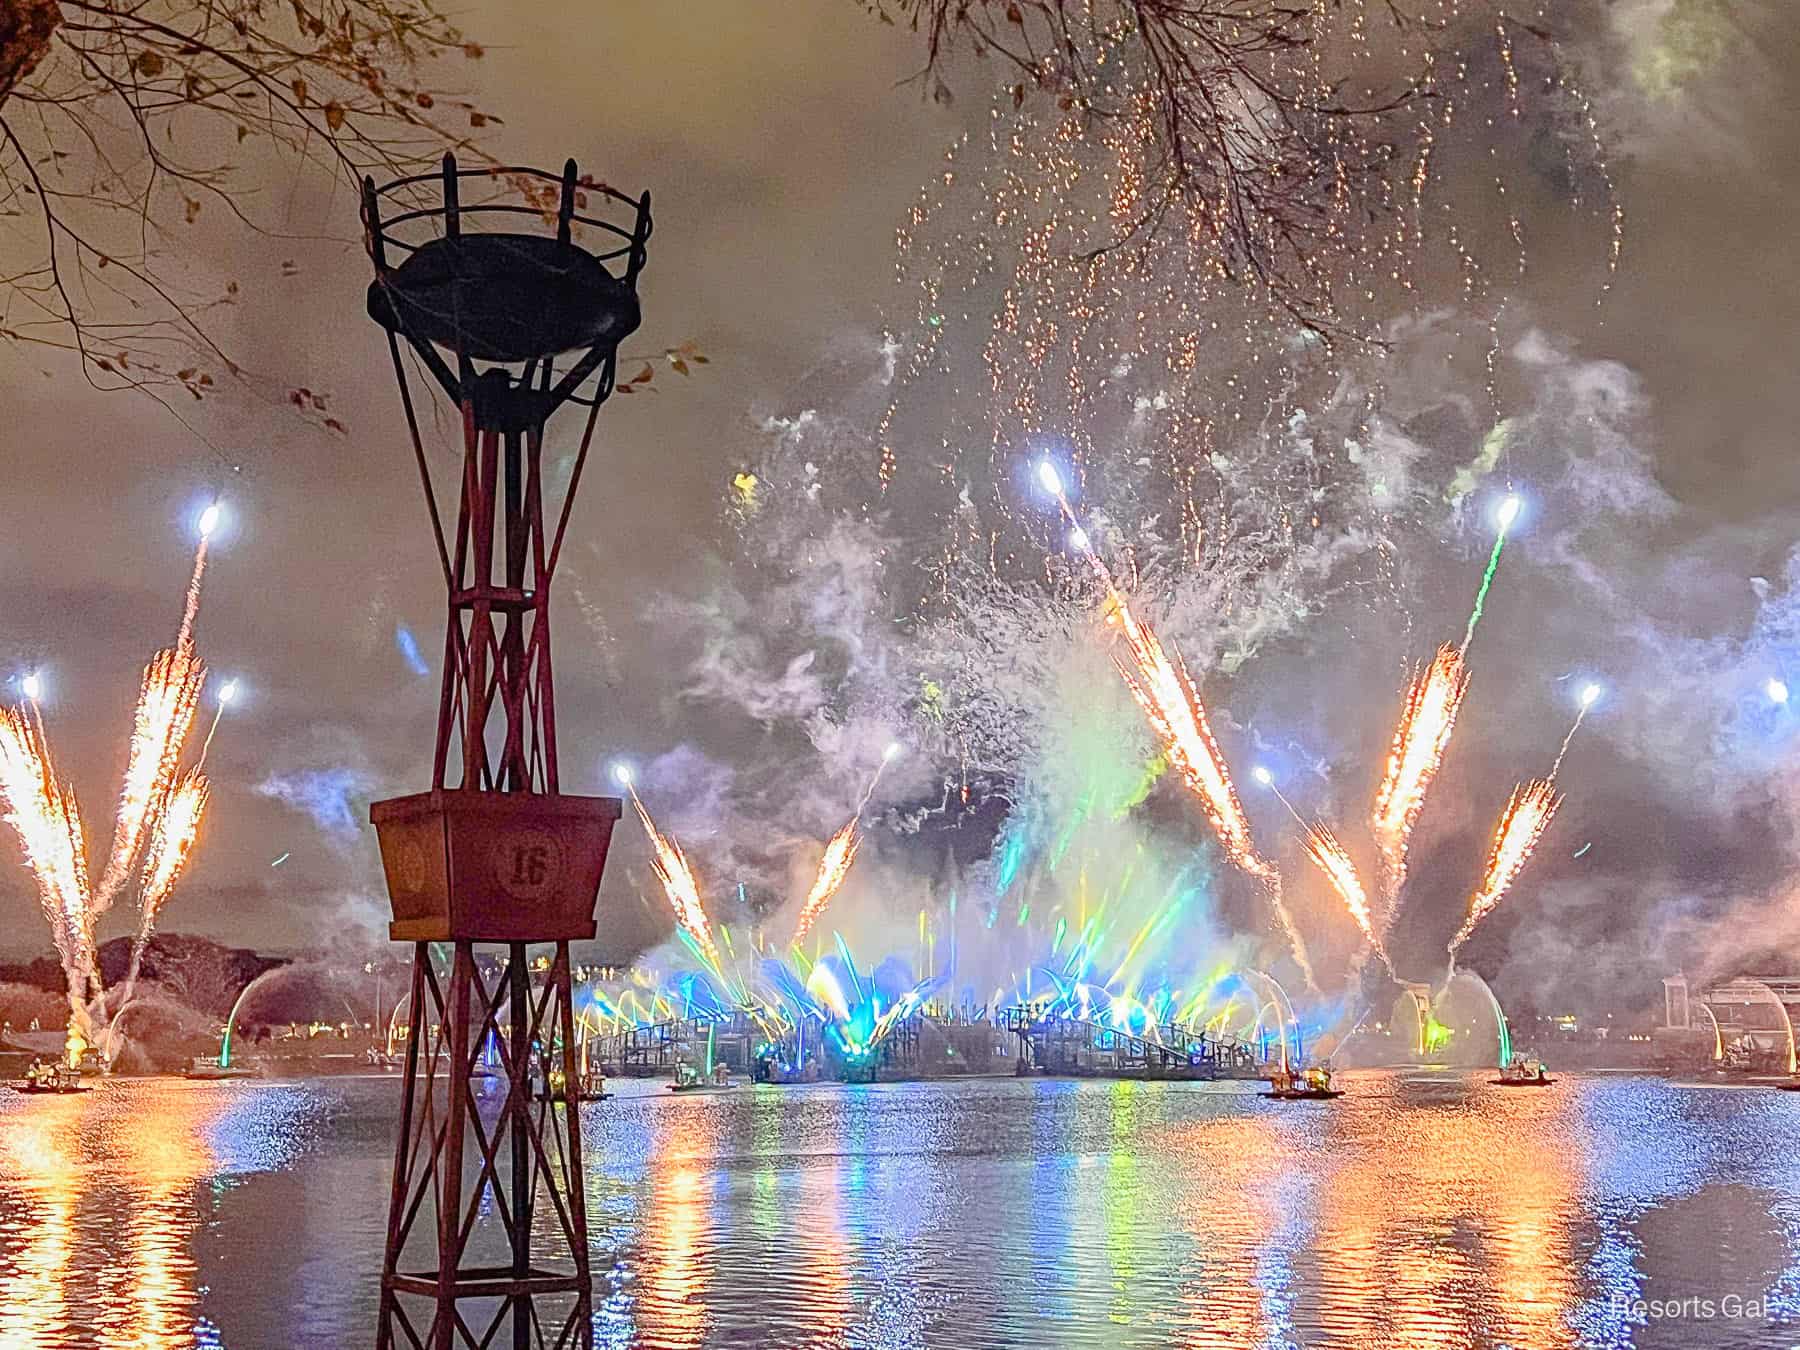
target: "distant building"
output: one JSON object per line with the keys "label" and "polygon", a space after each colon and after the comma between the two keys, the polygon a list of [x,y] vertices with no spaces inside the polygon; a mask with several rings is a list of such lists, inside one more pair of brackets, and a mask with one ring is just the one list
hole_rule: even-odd
{"label": "distant building", "polygon": [[1733,1067],[1792,1072],[1796,1069],[1794,1018],[1800,1011],[1800,975],[1740,975],[1694,988],[1681,972],[1663,981],[1665,994],[1664,1022],[1657,1030],[1657,1038],[1672,1047],[1694,1045],[1710,1059]]}

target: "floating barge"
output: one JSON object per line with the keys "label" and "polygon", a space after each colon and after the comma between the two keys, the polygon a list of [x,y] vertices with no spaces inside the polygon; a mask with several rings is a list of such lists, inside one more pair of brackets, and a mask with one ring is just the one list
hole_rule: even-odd
{"label": "floating barge", "polygon": [[92,1090],[92,1085],[82,1081],[82,1073],[61,1062],[52,1064],[34,1064],[22,1080],[12,1083],[13,1090],[22,1094],[68,1095]]}

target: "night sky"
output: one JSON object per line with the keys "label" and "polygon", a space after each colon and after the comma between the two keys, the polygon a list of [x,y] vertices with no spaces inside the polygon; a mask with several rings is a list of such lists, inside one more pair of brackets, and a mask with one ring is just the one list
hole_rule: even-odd
{"label": "night sky", "polygon": [[[1764,960],[1796,931],[1793,772],[1785,768],[1786,726],[1751,705],[1768,673],[1800,674],[1800,622],[1782,617],[1800,486],[1792,332],[1800,285],[1791,227],[1800,203],[1800,39],[1755,5],[1711,42],[1670,43],[1666,4],[1618,3],[1585,30],[1628,228],[1618,279],[1601,307],[1560,237],[1536,238],[1513,318],[1572,362],[1602,363],[1630,403],[1618,419],[1669,501],[1656,511],[1624,500],[1601,536],[1544,502],[1541,527],[1510,554],[1484,629],[1482,686],[1441,789],[1459,804],[1420,835],[1417,871],[1465,877],[1504,789],[1552,750],[1568,719],[1556,692],[1579,663],[1610,686],[1564,779],[1573,794],[1542,870],[1469,950],[1506,993],[1577,981],[1585,998],[1644,998],[1675,964]],[[258,240],[205,218],[175,242],[198,256],[196,291],[238,280],[238,302],[214,322],[269,397],[233,390],[186,412],[208,441],[131,395],[96,395],[45,352],[3,355],[11,418],[0,540],[8,582],[0,667],[46,670],[53,736],[102,848],[141,663],[174,633],[197,507],[217,491],[232,513],[208,574],[201,653],[244,691],[209,757],[216,795],[200,854],[162,926],[276,950],[380,933],[383,893],[366,802],[427,784],[442,620],[436,566],[383,341],[361,306],[369,275],[349,191],[311,174],[253,177],[254,206],[284,233]],[[984,118],[989,72],[965,71],[952,105],[920,97],[915,42],[842,0],[606,10],[483,5],[463,23],[489,53],[466,71],[482,104],[506,119],[490,144],[508,160],[557,167],[566,154],[626,191],[652,190],[658,224],[641,290],[646,322],[626,354],[695,341],[711,363],[607,406],[575,518],[555,618],[564,788],[597,792],[609,755],[651,759],[687,744],[765,764],[780,731],[714,699],[684,697],[693,645],[672,615],[733,560],[722,504],[732,475],[758,458],[762,417],[827,404],[838,363],[866,358],[894,312],[894,229],[951,137]],[[644,843],[622,827],[599,911],[605,950],[627,956],[667,923],[638,900]],[[47,948],[35,895],[9,844],[0,884],[0,952]],[[1335,701],[1360,750],[1385,738],[1394,686],[1367,679]],[[1460,625],[1472,572],[1463,567],[1416,596],[1422,629]],[[345,436],[309,426],[281,405],[280,389],[300,385],[325,394]],[[1312,670],[1344,637],[1284,639],[1271,672]],[[1485,546],[1446,528],[1445,549],[1464,561]],[[1269,698],[1235,697],[1241,720]],[[1528,374],[1507,388],[1529,406]],[[102,936],[128,930],[122,909]],[[1461,903],[1454,879],[1439,910]]]}

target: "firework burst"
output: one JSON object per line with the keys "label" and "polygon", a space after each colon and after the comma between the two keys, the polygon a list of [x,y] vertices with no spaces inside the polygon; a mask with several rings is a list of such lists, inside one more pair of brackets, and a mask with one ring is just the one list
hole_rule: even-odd
{"label": "firework burst", "polygon": [[158,826],[157,811],[173,797],[181,757],[194,721],[206,670],[196,654],[193,635],[198,615],[210,537],[219,522],[220,508],[214,503],[201,515],[199,539],[175,645],[156,654],[146,666],[134,715],[134,726],[109,860],[93,897],[95,914],[104,912],[135,872]]}
{"label": "firework burst", "polygon": [[719,952],[699,894],[697,881],[681,847],[658,829],[632,784],[626,783],[627,789],[652,845],[652,867],[668,898],[678,923],[704,954],[715,970],[720,964]]}
{"label": "firework burst", "polygon": [[[157,813],[154,829],[145,850],[142,872],[139,925],[132,944],[122,993],[116,1005],[120,1012],[131,998],[145,952],[159,913],[185,872],[210,795],[210,780],[197,768],[183,775]],[[110,1058],[115,1042],[109,1037],[107,1049]]]}
{"label": "firework burst", "polygon": [[1470,677],[1461,651],[1447,644],[1439,649],[1430,665],[1415,675],[1408,689],[1371,818],[1371,828],[1381,855],[1388,906],[1385,921],[1391,924],[1395,902],[1405,877],[1410,836],[1450,740]]}
{"label": "firework burst", "polygon": [[1497,828],[1481,884],[1471,896],[1467,918],[1447,947],[1452,958],[1478,925],[1493,910],[1519,876],[1562,801],[1552,779],[1533,779],[1515,788]]}
{"label": "firework burst", "polygon": [[1165,747],[1170,762],[1199,799],[1230,860],[1241,869],[1260,876],[1272,869],[1256,852],[1240,800],[1210,728],[1205,709],[1179,656],[1170,656],[1149,624],[1135,617],[1123,600],[1115,596],[1115,605],[1130,657],[1115,656],[1115,665]]}
{"label": "firework burst", "polygon": [[[1046,544],[1006,503],[1017,456],[1053,426],[1066,441],[1075,479],[1104,494],[1108,517],[1132,536],[1151,519],[1171,542],[1172,571],[1212,568],[1230,521],[1304,544],[1352,518],[1354,492],[1309,449],[1321,433],[1361,443],[1382,402],[1373,385],[1357,418],[1325,431],[1351,364],[1346,347],[1299,333],[1295,306],[1328,329],[1376,335],[1397,316],[1416,317],[1454,275],[1461,307],[1484,328],[1490,401],[1501,352],[1505,281],[1519,276],[1534,215],[1592,214],[1605,221],[1604,278],[1617,266],[1619,217],[1605,155],[1573,71],[1549,39],[1440,3],[1428,23],[1410,15],[1388,26],[1364,3],[1277,7],[1294,26],[1253,87],[1187,82],[1218,55],[1185,26],[1225,22],[1226,5],[1020,5],[1028,26],[1050,10],[1068,16],[1071,48],[1050,40],[1033,72],[1048,83],[1095,81],[1094,97],[1022,98],[1000,90],[987,119],[949,147],[897,231],[902,302],[895,312],[889,401],[876,427],[879,461],[869,493],[888,511],[923,509],[938,523],[918,561],[948,587],[967,556],[1001,567],[1034,557],[1022,539]],[[1185,125],[1165,86],[1173,61],[1187,97],[1205,88],[1209,116],[1250,121],[1228,154],[1173,160],[1170,132]],[[1258,456],[1275,438],[1239,433],[1294,422],[1305,421],[1307,510],[1296,510],[1294,464]],[[1227,199],[1246,186],[1306,209],[1300,231],[1239,215]],[[1511,172],[1554,143],[1567,199],[1521,192]],[[1372,117],[1344,115],[1348,87],[1368,98],[1375,70],[1409,92]],[[1509,259],[1482,257],[1466,216],[1498,212]],[[1233,187],[1218,194],[1178,187],[1188,168],[1230,163]],[[1242,229],[1283,256],[1250,262],[1230,241]],[[1329,104],[1334,111],[1302,131],[1288,116]],[[1166,50],[1155,46],[1163,24],[1184,30]]]}
{"label": "firework burst", "polygon": [[861,843],[858,818],[851,818],[827,843],[811,888],[802,906],[793,940],[796,945],[804,942],[818,919],[842,885],[855,859]]}
{"label": "firework burst", "polygon": [[1163,744],[1170,764],[1198,798],[1230,861],[1239,869],[1263,881],[1275,915],[1309,986],[1316,982],[1303,940],[1286,905],[1279,871],[1255,850],[1243,809],[1222,754],[1212,734],[1205,709],[1179,656],[1170,657],[1149,624],[1135,616],[1122,596],[1109,586],[1109,600],[1126,638],[1130,661],[1115,655],[1115,665]]}
{"label": "firework burst", "polygon": [[146,854],[143,875],[142,913],[139,946],[146,940],[162,906],[166,902],[187,866],[210,795],[210,781],[204,773],[194,770],[183,776],[159,816],[156,829]]}
{"label": "firework burst", "polygon": [[117,894],[135,879],[140,887],[141,913],[132,953],[128,990],[159,909],[168,901],[188,862],[209,793],[209,783],[197,769],[181,778],[180,767],[207,674],[193,641],[210,534],[218,522],[220,508],[214,504],[201,517],[201,534],[175,645],[156,654],[144,670],[111,852],[98,885],[91,880],[81,813],[72,786],[58,781],[32,684],[27,683],[28,705],[0,711],[0,800],[33,875],[67,979],[71,1013],[68,1048],[72,1065],[92,1039],[87,999],[102,994],[95,952],[95,925]]}
{"label": "firework burst", "polygon": [[1366,889],[1349,854],[1330,829],[1321,822],[1307,827],[1304,849],[1343,902],[1364,937],[1391,973],[1392,966],[1380,936],[1375,927]]}
{"label": "firework burst", "polygon": [[172,797],[180,760],[196,715],[206,667],[195,654],[191,637],[156,654],[144,670],[110,856],[94,896],[95,913],[104,912],[136,871],[155,832],[159,808]]}
{"label": "firework burst", "polygon": [[4,798],[6,819],[18,835],[66,974],[71,1012],[71,1032],[87,1037],[86,991],[94,971],[93,928],[87,855],[79,806],[72,786],[58,780],[47,740],[34,706],[0,709],[0,797]]}
{"label": "firework burst", "polygon": [[1038,465],[1039,478],[1073,528],[1073,542],[1085,557],[1106,591],[1105,621],[1125,634],[1128,659],[1115,654],[1114,665],[1162,743],[1167,760],[1198,799],[1232,864],[1263,882],[1273,912],[1309,987],[1317,985],[1302,937],[1286,905],[1280,872],[1255,850],[1245,814],[1221,752],[1211,731],[1205,708],[1179,655],[1170,656],[1149,623],[1133,612],[1066,497],[1060,475],[1047,460]]}
{"label": "firework burst", "polygon": [[1254,875],[1265,876],[1273,870],[1255,851],[1242,807],[1195,687],[1179,655],[1171,657],[1148,622],[1137,617],[1119,590],[1068,501],[1056,469],[1046,461],[1037,466],[1041,483],[1055,497],[1062,513],[1074,529],[1075,542],[1097,574],[1106,592],[1106,621],[1124,632],[1129,659],[1114,655],[1115,666],[1164,746],[1169,762],[1197,796],[1233,864]]}

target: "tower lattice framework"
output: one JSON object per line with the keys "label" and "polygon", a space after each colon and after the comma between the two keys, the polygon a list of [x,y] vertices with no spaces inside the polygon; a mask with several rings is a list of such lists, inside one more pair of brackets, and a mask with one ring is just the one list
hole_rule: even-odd
{"label": "tower lattice framework", "polygon": [[[381,1286],[378,1347],[449,1350],[453,1347],[591,1347],[592,1311],[569,942],[594,936],[594,905],[620,801],[560,793],[550,633],[551,584],[601,406],[613,389],[618,345],[640,322],[636,290],[651,226],[648,193],[636,199],[580,179],[571,160],[560,177],[525,168],[462,170],[446,155],[441,173],[363,187],[363,220],[376,277],[367,297],[370,316],[386,330],[445,582],[447,614],[432,782],[429,791],[372,804],[392,907],[391,937],[414,944],[401,1103]],[[447,532],[418,411],[408,356],[461,413],[455,516]],[[568,404],[587,409],[572,472],[559,506],[546,501],[545,428]]]}

